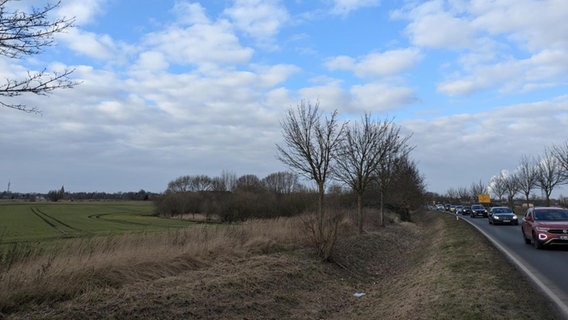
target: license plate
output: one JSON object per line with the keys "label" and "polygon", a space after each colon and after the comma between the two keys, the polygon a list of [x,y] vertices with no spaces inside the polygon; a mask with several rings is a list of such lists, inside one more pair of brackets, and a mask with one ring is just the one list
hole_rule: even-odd
{"label": "license plate", "polygon": [[509,223],[511,221],[509,220],[502,220],[506,223]]}
{"label": "license plate", "polygon": [[568,240],[568,236],[559,236],[558,238],[561,240]]}

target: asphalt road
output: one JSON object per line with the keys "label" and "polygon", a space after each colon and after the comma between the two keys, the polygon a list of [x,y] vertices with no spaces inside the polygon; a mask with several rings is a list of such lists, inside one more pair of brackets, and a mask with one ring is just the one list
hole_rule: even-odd
{"label": "asphalt road", "polygon": [[564,314],[568,318],[568,246],[552,246],[539,250],[530,245],[525,244],[522,236],[520,224],[523,216],[519,216],[519,225],[493,225],[489,224],[487,218],[474,218],[459,215],[459,218],[469,221],[483,233],[520,269],[526,273],[544,293],[548,295]]}

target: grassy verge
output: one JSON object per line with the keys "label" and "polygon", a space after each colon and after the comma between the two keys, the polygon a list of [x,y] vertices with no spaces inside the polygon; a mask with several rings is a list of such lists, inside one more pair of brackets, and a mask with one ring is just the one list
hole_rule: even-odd
{"label": "grassy verge", "polygon": [[527,279],[522,276],[508,260],[471,226],[463,221],[457,221],[452,217],[445,216],[442,220],[444,225],[443,232],[445,240],[439,242],[439,248],[440,260],[437,274],[438,284],[433,291],[431,307],[435,318],[442,319],[561,319],[551,304],[530,285]]}
{"label": "grassy verge", "polygon": [[176,318],[199,319],[560,319],[548,303],[485,239],[466,223],[438,213],[415,214],[413,223],[395,222],[362,235],[355,234],[347,221],[342,226],[343,232],[333,256],[335,263],[321,263],[307,246],[300,219],[257,221],[226,227],[194,227],[167,233],[126,236],[85,240],[55,256],[47,256],[29,261],[0,274],[0,318],[13,319],[171,319]]}

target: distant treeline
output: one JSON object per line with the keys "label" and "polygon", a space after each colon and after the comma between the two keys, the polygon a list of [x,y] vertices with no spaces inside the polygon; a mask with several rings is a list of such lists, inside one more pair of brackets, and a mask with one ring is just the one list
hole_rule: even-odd
{"label": "distant treeline", "polygon": [[[243,221],[253,218],[265,218],[288,217],[314,211],[317,204],[318,192],[301,184],[297,175],[289,172],[281,172],[273,173],[261,179],[254,175],[249,174],[238,177],[233,173],[224,172],[220,177],[209,177],[204,175],[184,176],[177,178],[169,183],[166,192],[153,198],[159,215],[169,217],[187,214],[200,214],[210,218],[214,217],[224,222]],[[384,204],[387,209],[399,213],[403,220],[408,219],[408,211],[417,209],[424,204],[422,196],[423,192],[419,183],[403,178],[409,176],[405,173],[390,181],[388,188],[389,192],[385,194]],[[326,206],[330,209],[355,209],[357,205],[357,195],[353,192],[338,184],[329,185],[326,195]],[[363,206],[367,208],[380,208],[379,198],[380,192],[377,185],[371,185],[364,193],[362,198]]]}
{"label": "distant treeline", "polygon": [[32,193],[4,192],[0,193],[0,199],[7,200],[44,201],[52,201],[67,200],[71,201],[78,200],[127,200],[142,201],[151,200],[159,194],[141,190],[137,192],[117,192],[113,193],[101,192],[61,192],[61,190],[53,190],[46,193]]}

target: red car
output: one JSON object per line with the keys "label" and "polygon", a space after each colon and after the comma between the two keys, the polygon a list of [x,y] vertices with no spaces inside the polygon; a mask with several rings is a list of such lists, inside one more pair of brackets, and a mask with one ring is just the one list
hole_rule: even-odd
{"label": "red car", "polygon": [[553,207],[534,207],[527,210],[521,224],[521,230],[526,244],[533,244],[537,249],[541,249],[544,245],[559,244],[568,244],[568,209]]}

